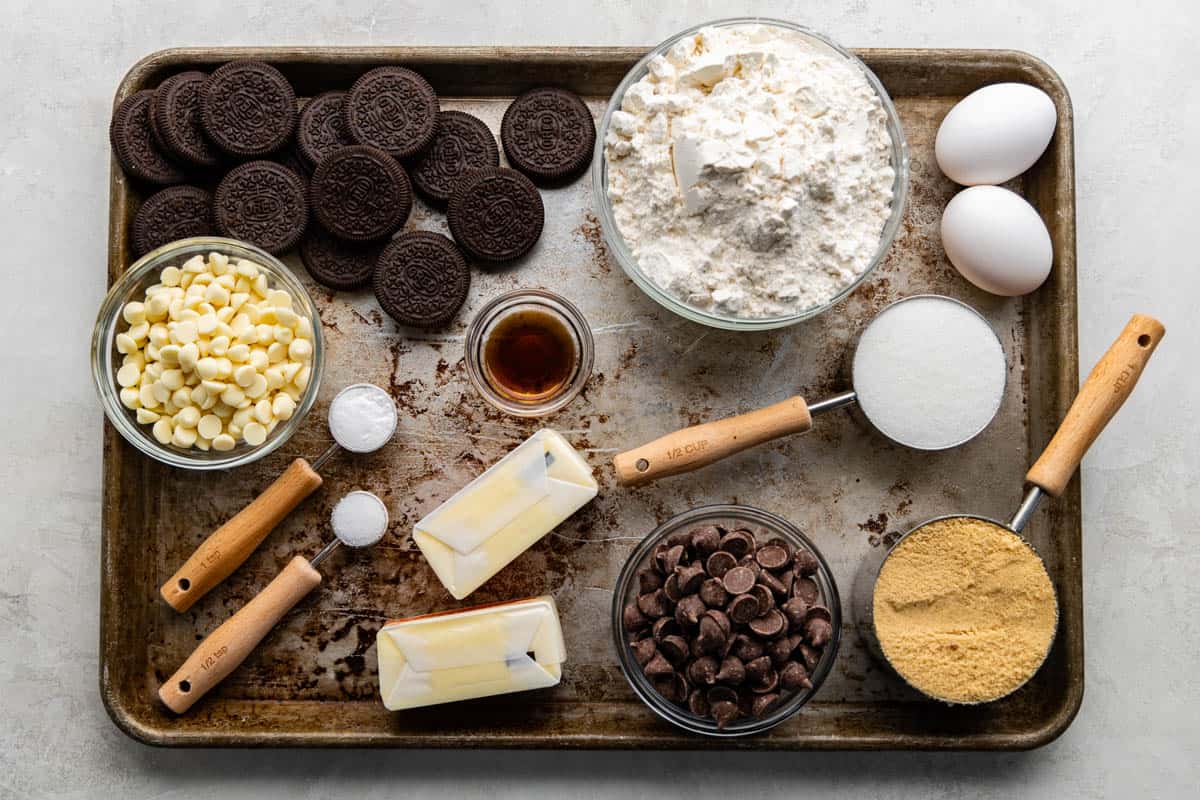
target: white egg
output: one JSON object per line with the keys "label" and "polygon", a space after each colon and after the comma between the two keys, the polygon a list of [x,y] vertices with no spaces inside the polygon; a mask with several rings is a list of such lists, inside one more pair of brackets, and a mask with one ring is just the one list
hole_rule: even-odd
{"label": "white egg", "polygon": [[941,236],[944,249],[950,261],[964,277],[979,288],[997,295],[1016,296],[1032,292],[1044,282],[1052,267],[1053,253],[1049,232],[1037,211],[1021,196],[1004,188],[992,186],[976,186],[965,189],[952,198],[944,211],[941,222]]}
{"label": "white egg", "polygon": [[943,173],[957,183],[967,186],[1002,183],[1020,174],[1033,165],[1045,150],[1055,130],[1057,117],[1054,103],[1046,93],[1029,85],[1017,83],[1002,83],[987,86],[969,94],[951,109],[941,123],[935,140],[935,157]]}

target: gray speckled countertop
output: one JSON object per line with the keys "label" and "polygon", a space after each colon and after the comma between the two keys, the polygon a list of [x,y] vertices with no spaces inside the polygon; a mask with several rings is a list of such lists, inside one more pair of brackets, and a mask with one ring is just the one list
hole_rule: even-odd
{"label": "gray speckled countertop", "polygon": [[[1193,306],[1200,279],[1189,244],[1195,231],[1193,182],[1200,177],[1199,55],[1194,42],[1200,11],[1192,2],[1157,0],[1135,10],[1127,3],[950,2],[706,2],[670,4],[520,0],[503,3],[321,2],[196,3],[9,0],[0,33],[4,64],[0,158],[4,287],[0,296],[6,447],[0,461],[3,560],[0,571],[0,798],[43,797],[463,797],[756,796],[882,797],[1191,797],[1200,778],[1200,686],[1193,677],[1200,644],[1197,536],[1200,511],[1199,411],[1192,345],[1200,335]],[[650,44],[696,21],[743,12],[768,14],[806,23],[852,46],[1002,47],[1027,50],[1052,64],[1073,94],[1077,139],[1080,362],[1088,369],[1134,310],[1158,315],[1169,330],[1139,389],[1084,464],[1087,691],[1079,718],[1059,741],[1029,754],[795,754],[727,756],[637,753],[297,752],[163,751],[135,744],[110,725],[96,691],[101,414],[89,380],[86,343],[103,287],[108,181],[107,123],[113,89],[127,68],[146,52],[177,44]]]}

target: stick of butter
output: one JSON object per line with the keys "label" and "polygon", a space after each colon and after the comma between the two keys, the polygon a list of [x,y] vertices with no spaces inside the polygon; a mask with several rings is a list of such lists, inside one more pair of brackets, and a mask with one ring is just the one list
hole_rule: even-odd
{"label": "stick of butter", "polygon": [[565,659],[565,648],[557,610],[552,596],[541,597],[439,613],[386,623],[376,636],[381,696],[387,710],[397,710],[554,686],[561,681],[561,666]]}
{"label": "stick of butter", "polygon": [[543,428],[416,524],[413,538],[443,584],[456,600],[466,597],[541,538],[597,495],[599,489],[586,462],[558,432]]}

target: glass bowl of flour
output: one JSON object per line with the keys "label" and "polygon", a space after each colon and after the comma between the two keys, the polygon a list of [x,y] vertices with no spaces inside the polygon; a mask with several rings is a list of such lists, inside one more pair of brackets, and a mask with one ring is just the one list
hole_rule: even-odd
{"label": "glass bowl of flour", "polygon": [[909,150],[894,105],[878,78],[856,57],[832,41],[799,25],[763,18],[737,18],[702,24],[669,38],[639,61],[616,89],[601,122],[593,163],[593,186],[606,243],[626,273],[650,298],[685,318],[713,327],[736,330],[765,330],[791,325],[826,311],[862,283],[885,256],[900,226],[909,178]]}

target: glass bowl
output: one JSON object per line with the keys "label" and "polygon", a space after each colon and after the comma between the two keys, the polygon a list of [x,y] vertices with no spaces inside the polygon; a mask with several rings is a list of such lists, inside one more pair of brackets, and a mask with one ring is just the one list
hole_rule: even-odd
{"label": "glass bowl", "polygon": [[[630,555],[621,571],[614,590],[611,623],[620,666],[632,689],[647,706],[662,718],[688,731],[716,737],[736,737],[757,734],[779,725],[797,713],[820,689],[836,659],[841,637],[841,604],[837,586],[828,564],[814,543],[792,524],[775,514],[749,506],[722,504],[701,507],[678,514],[651,532]],[[810,672],[811,689],[799,691],[783,700],[767,715],[757,718],[739,718],[720,730],[713,719],[699,716],[661,696],[642,672],[629,645],[622,614],[625,605],[636,600],[638,584],[637,573],[648,564],[655,548],[674,533],[701,525],[719,525],[728,529],[744,528],[753,532],[757,543],[764,544],[775,537],[785,540],[793,550],[805,548],[816,557],[819,567],[813,577],[821,591],[821,598],[831,613],[832,636],[815,669]]]}
{"label": "glass bowl", "polygon": [[[194,237],[169,243],[143,256],[124,272],[111,287],[100,308],[92,336],[92,373],[107,419],[131,445],[152,458],[175,467],[198,470],[210,470],[230,468],[253,462],[276,450],[294,434],[315,402],[323,373],[325,350],[318,310],[304,286],[284,264],[273,256],[249,244],[221,237]],[[134,300],[143,301],[145,289],[157,282],[162,269],[168,266],[179,266],[196,254],[205,255],[215,251],[234,259],[244,259],[256,262],[267,276],[270,287],[284,289],[293,296],[294,311],[312,321],[313,335],[312,373],[309,382],[290,419],[279,424],[261,445],[253,446],[241,440],[232,450],[222,452],[160,444],[151,434],[151,426],[138,424],[134,412],[121,404],[116,376],[122,357],[115,345],[116,336],[128,326],[121,315],[124,304]]]}
{"label": "glass bowl", "polygon": [[[886,255],[900,228],[909,182],[909,151],[898,113],[888,93],[876,75],[856,56],[830,39],[803,26],[761,16],[723,19],[694,26],[667,39],[644,56],[626,75],[614,92],[600,123],[593,158],[592,170],[593,190],[605,242],[622,269],[641,290],[660,305],[687,319],[712,327],[730,330],[757,331],[786,327],[818,315],[840,302],[868,278]],[[753,318],[721,315],[690,304],[661,288],[643,272],[616,224],[608,194],[608,179],[605,143],[614,112],[620,110],[626,90],[648,73],[650,60],[665,53],[678,41],[708,27],[728,27],[748,24],[774,26],[797,32],[818,46],[839,54],[861,70],[876,94],[885,113],[891,146],[890,162],[895,172],[891,213],[883,228],[878,247],[867,268],[852,282],[824,303],[783,316]]]}

